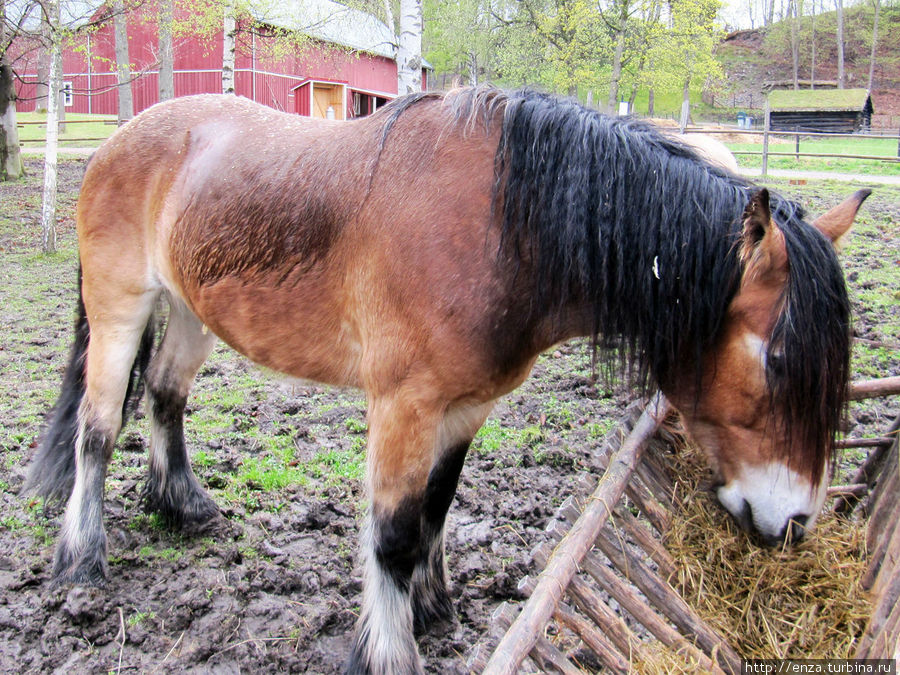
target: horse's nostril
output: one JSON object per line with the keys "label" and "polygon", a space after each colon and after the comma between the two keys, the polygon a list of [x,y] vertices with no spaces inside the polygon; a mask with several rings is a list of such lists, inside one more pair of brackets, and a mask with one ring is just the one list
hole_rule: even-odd
{"label": "horse's nostril", "polygon": [[809,518],[808,514],[799,513],[791,517],[786,526],[783,535],[782,541],[789,545],[800,542],[806,534],[806,524]]}

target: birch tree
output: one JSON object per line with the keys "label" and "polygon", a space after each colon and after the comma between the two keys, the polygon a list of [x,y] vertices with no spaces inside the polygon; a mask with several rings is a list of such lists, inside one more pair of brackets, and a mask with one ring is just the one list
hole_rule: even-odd
{"label": "birch tree", "polygon": [[174,98],[174,62],[173,39],[174,5],[174,0],[160,0],[158,20],[158,58],[159,62],[158,89],[158,100],[163,101]]}
{"label": "birch tree", "polygon": [[47,33],[50,38],[49,50],[50,58],[47,111],[43,193],[41,215],[42,251],[46,253],[56,252],[57,161],[58,137],[58,103],[60,95],[62,71],[60,21],[60,0],[47,0],[43,6],[44,16],[48,28]]}
{"label": "birch tree", "polygon": [[794,90],[799,90],[799,36],[798,38],[800,15],[802,10],[801,0],[791,0],[790,9],[789,8],[790,18],[791,42],[793,86]]}
{"label": "birch tree", "polygon": [[237,22],[235,16],[235,5],[231,2],[225,2],[223,10],[223,41],[222,92],[225,94],[235,94],[234,73],[236,58],[236,44]]}
{"label": "birch tree", "polygon": [[873,86],[878,33],[880,8],[880,0],[874,0],[874,8],[873,29],[869,68],[867,84],[867,90],[871,93]]}
{"label": "birch tree", "polygon": [[815,89],[816,54],[816,28],[815,28],[817,9],[817,0],[812,0],[811,25],[811,34],[810,47],[811,51],[810,60],[810,89]]}
{"label": "birch tree", "polygon": [[844,33],[843,0],[835,0],[837,25],[836,33],[837,43],[837,73],[838,89],[845,89],[844,43]]}
{"label": "birch tree", "polygon": [[123,0],[114,0],[113,5],[114,39],[114,45],[116,61],[118,108],[118,124],[121,125],[131,119],[134,113],[131,83],[132,78],[128,39],[128,24]]}
{"label": "birch tree", "polygon": [[24,167],[21,157],[16,119],[15,92],[13,71],[7,60],[7,51],[12,39],[12,32],[7,32],[6,4],[9,0],[3,0],[0,4],[0,182],[18,178],[24,175]]}
{"label": "birch tree", "polygon": [[421,91],[422,87],[421,77],[422,61],[422,34],[423,30],[422,7],[422,0],[400,0],[398,48],[397,53],[398,79],[398,95]]}

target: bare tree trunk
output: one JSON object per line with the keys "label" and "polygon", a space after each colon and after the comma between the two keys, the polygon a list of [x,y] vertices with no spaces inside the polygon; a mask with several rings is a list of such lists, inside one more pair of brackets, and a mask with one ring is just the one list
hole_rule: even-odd
{"label": "bare tree trunk", "polygon": [[870,57],[870,62],[867,86],[867,90],[871,92],[873,87],[878,33],[880,6],[880,0],[874,0],[874,8],[875,8],[873,24],[873,33]]}
{"label": "bare tree trunk", "polygon": [[655,90],[651,87],[648,93],[648,116],[652,117],[655,113]]}
{"label": "bare tree trunk", "polygon": [[41,12],[41,26],[40,30],[41,36],[37,62],[37,81],[35,91],[35,111],[43,113],[48,110],[48,91],[50,76],[51,40],[48,15],[50,5],[46,5]]}
{"label": "bare tree trunk", "polygon": [[815,89],[816,50],[816,38],[815,23],[817,8],[817,0],[812,0],[811,29],[811,57],[810,80],[810,89]]}
{"label": "bare tree trunk", "polygon": [[799,41],[798,36],[799,8],[799,0],[792,0],[791,5],[791,41],[792,63],[793,85],[794,90],[799,90]]}
{"label": "bare tree trunk", "polygon": [[222,91],[226,94],[235,94],[234,76],[236,41],[236,30],[235,9],[232,2],[226,2],[224,9],[223,32],[223,54],[222,77]]}
{"label": "bare tree trunk", "polygon": [[173,11],[173,0],[161,0],[159,12],[158,48],[159,58],[158,93],[158,100],[162,101],[174,98],[174,57],[172,37]]}
{"label": "bare tree trunk", "polygon": [[24,167],[21,157],[16,118],[15,92],[13,72],[6,59],[5,48],[7,43],[6,24],[6,0],[1,0],[0,5],[0,50],[4,50],[0,55],[0,181],[12,180],[24,175]]}
{"label": "bare tree trunk", "polygon": [[775,0],[770,0],[767,4],[767,11],[765,17],[764,25],[767,26],[774,24]]}
{"label": "bare tree trunk", "polygon": [[400,0],[400,28],[398,44],[397,62],[398,70],[398,95],[421,91],[421,79],[422,57],[421,45],[423,28],[422,9],[422,0]]}
{"label": "bare tree trunk", "polygon": [[625,45],[625,37],[626,19],[622,18],[621,23],[618,25],[616,33],[616,46],[614,51],[609,93],[607,104],[607,114],[616,114],[617,103],[619,96],[619,83],[621,78],[622,68],[622,61]]}
{"label": "bare tree trunk", "polygon": [[473,51],[468,54],[469,85],[474,87],[479,85],[477,54]]}
{"label": "bare tree trunk", "polygon": [[844,33],[843,10],[843,0],[835,0],[837,15],[837,71],[838,89],[845,89],[845,83],[844,44]]}
{"label": "bare tree trunk", "polygon": [[684,83],[683,88],[683,96],[679,126],[681,133],[684,133],[685,129],[689,123],[690,119],[690,109],[689,96],[690,78],[687,78]]}
{"label": "bare tree trunk", "polygon": [[117,73],[118,117],[118,124],[122,125],[133,117],[133,101],[131,83],[131,69],[128,40],[128,29],[123,0],[114,0],[113,6],[114,36]]}
{"label": "bare tree trunk", "polygon": [[15,92],[13,73],[9,65],[0,58],[0,181],[12,180],[25,175],[24,167],[21,156],[16,119]]}
{"label": "bare tree trunk", "polygon": [[392,35],[395,35],[397,32],[397,28],[393,11],[392,4],[392,0],[384,0],[385,19],[386,23],[390,29]]}
{"label": "bare tree trunk", "polygon": [[48,89],[48,102],[46,122],[46,133],[43,192],[41,218],[42,236],[42,250],[46,253],[56,252],[56,214],[57,192],[58,100],[60,96],[61,72],[61,42],[59,33],[60,17],[60,9],[59,0],[48,0],[45,5],[49,27],[50,47],[50,63]]}

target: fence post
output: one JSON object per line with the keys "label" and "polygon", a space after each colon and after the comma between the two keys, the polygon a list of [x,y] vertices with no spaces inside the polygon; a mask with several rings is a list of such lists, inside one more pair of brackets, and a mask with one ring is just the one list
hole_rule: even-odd
{"label": "fence post", "polygon": [[768,97],[766,99],[764,114],[764,128],[763,139],[762,158],[761,177],[767,177],[768,148],[770,125],[770,111]]}
{"label": "fence post", "polygon": [[799,131],[800,127],[795,125],[795,159],[799,161],[800,145],[800,135]]}

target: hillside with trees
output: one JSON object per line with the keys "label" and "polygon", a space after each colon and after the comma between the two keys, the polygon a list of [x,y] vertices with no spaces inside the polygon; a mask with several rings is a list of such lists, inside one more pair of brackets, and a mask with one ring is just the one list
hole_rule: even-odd
{"label": "hillside with trees", "polygon": [[[838,86],[840,78],[837,33],[837,11],[832,11],[798,17],[792,39],[792,17],[763,28],[737,31],[728,35],[718,47],[717,57],[727,75],[727,85],[709,96],[720,106],[743,108],[761,108],[763,103],[763,87],[765,83],[778,82],[787,87],[793,87],[794,63],[792,44],[796,44],[798,88],[810,88],[810,81]],[[876,6],[868,0],[843,10],[844,62],[843,84],[845,88],[865,88],[870,90],[875,111],[873,126],[900,127],[900,2],[882,3],[878,10],[878,31],[874,31]],[[873,53],[873,35],[876,39]]]}

